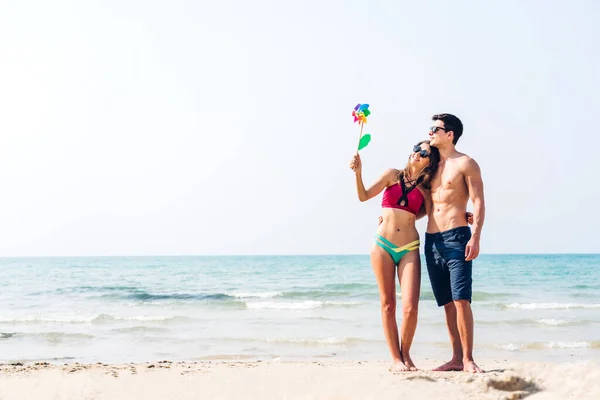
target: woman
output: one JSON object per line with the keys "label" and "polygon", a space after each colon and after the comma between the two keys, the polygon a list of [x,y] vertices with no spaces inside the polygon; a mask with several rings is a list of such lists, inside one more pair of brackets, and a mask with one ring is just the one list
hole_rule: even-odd
{"label": "woman", "polygon": [[[417,370],[410,356],[410,349],[417,325],[418,303],[420,292],[421,267],[419,249],[420,243],[415,221],[425,215],[425,203],[429,195],[427,190],[439,164],[439,153],[437,149],[430,146],[428,141],[422,141],[415,145],[405,168],[401,170],[388,169],[369,189],[365,189],[362,178],[362,164],[359,154],[355,155],[350,164],[351,169],[355,172],[358,197],[362,203],[378,195],[385,189],[382,201],[382,221],[378,228],[376,238],[370,254],[371,262],[378,286],[380,295],[384,333],[394,362],[390,370],[397,371]],[[396,293],[395,276],[397,268],[402,294],[402,308],[403,316],[399,340],[396,318]]]}

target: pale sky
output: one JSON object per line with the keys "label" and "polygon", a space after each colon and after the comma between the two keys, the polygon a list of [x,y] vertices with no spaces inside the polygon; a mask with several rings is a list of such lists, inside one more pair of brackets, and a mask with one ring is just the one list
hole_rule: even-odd
{"label": "pale sky", "polygon": [[[592,1],[323,1],[229,0],[205,1],[47,1],[0,1],[0,256],[283,254],[368,254],[380,211],[381,195],[365,204],[356,199],[353,172],[347,167],[357,143],[358,129],[349,114],[356,103],[369,103],[372,112],[367,127],[373,141],[361,153],[366,184],[370,184],[388,167],[402,168],[414,143],[426,137],[433,113],[452,112],[461,118],[466,129],[457,147],[480,163],[484,179],[487,213],[481,241],[481,253],[600,253],[600,217],[594,206],[600,195],[596,174],[599,170],[600,119],[600,5]],[[424,235],[424,219],[417,226]]]}

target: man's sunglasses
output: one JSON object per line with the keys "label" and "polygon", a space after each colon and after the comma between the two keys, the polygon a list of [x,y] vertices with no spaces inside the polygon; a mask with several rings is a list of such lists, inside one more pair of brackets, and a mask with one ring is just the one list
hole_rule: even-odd
{"label": "man's sunglasses", "polygon": [[448,131],[443,127],[433,126],[429,128],[432,133],[436,133],[438,129],[439,130],[441,130]]}
{"label": "man's sunglasses", "polygon": [[413,147],[413,152],[415,153],[419,153],[420,157],[423,158],[428,158],[430,155],[427,151],[421,148],[421,146],[417,145]]}

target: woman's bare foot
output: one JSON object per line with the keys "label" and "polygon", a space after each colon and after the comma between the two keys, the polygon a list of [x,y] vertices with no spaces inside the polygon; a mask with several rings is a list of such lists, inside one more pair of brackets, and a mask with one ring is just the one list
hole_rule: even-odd
{"label": "woman's bare foot", "polygon": [[456,360],[452,359],[452,360],[432,370],[435,371],[463,371],[463,364],[462,360]]}
{"label": "woman's bare foot", "polygon": [[414,364],[409,354],[403,354],[402,357],[405,366],[411,371],[418,371],[418,369]]}
{"label": "woman's bare foot", "polygon": [[409,371],[409,369],[402,360],[398,359],[400,360],[395,360],[393,364],[389,369],[392,372],[404,372]]}
{"label": "woman's bare foot", "polygon": [[464,364],[464,368],[462,369],[464,372],[479,373],[483,373],[484,371],[473,362],[475,361],[469,361],[465,363]]}

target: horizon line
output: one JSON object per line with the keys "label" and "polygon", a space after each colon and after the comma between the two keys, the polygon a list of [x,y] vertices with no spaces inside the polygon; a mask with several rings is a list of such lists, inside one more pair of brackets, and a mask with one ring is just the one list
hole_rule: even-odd
{"label": "horizon line", "polygon": [[[0,256],[0,260],[5,259],[24,259],[47,258],[135,258],[143,258],[156,257],[160,258],[175,257],[328,257],[335,256],[339,257],[352,256],[363,256],[368,257],[369,253],[344,253],[302,254],[286,254],[282,253],[280,254],[170,254],[128,255],[34,255],[12,256]],[[600,253],[581,252],[579,253],[487,253],[479,254],[479,256],[521,256],[536,255],[540,256],[544,255],[555,255],[559,256],[572,255],[576,256],[583,255],[600,255]],[[420,255],[425,254],[421,252]]]}

